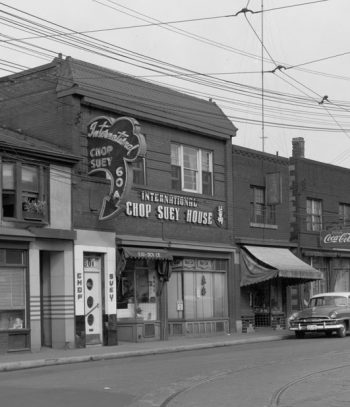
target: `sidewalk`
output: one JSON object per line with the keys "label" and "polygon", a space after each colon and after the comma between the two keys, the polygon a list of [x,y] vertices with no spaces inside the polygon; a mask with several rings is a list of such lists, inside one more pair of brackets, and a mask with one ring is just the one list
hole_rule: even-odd
{"label": "sidewalk", "polygon": [[173,338],[167,341],[162,341],[135,343],[129,343],[123,342],[116,346],[109,347],[105,346],[96,346],[77,349],[61,349],[43,348],[37,352],[16,352],[0,355],[0,372],[48,366],[112,359],[175,352],[234,345],[287,339],[294,336],[287,330],[257,329],[254,333],[244,334],[227,334],[202,338]]}

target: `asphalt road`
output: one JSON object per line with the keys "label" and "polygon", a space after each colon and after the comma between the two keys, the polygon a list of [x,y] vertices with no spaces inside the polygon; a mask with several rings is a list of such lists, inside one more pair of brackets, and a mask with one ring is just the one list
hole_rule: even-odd
{"label": "asphalt road", "polygon": [[127,407],[193,407],[288,407],[292,406],[305,407],[334,407],[350,405],[350,335],[345,339],[320,337],[299,340],[293,339],[274,342],[259,343],[158,355],[145,356],[70,365],[57,366],[20,371],[0,373],[0,407],[42,407],[81,407]]}

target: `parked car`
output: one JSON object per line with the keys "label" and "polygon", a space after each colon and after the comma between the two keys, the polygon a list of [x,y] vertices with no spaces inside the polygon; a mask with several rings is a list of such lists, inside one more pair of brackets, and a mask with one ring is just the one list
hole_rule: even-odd
{"label": "parked car", "polygon": [[289,318],[289,329],[295,332],[296,337],[300,338],[304,337],[306,333],[317,332],[324,332],[326,336],[330,336],[335,332],[337,336],[342,338],[346,336],[350,329],[350,292],[331,292],[314,295],[310,300],[307,308],[293,314]]}

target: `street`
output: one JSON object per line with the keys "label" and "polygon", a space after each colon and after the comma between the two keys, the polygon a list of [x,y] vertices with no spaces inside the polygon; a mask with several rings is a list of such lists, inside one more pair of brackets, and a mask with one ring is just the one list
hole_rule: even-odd
{"label": "street", "polygon": [[34,369],[12,372],[4,372],[0,374],[1,407],[35,406],[68,407],[92,406],[139,407],[153,406],[170,407],[189,407],[193,406],[208,407],[216,406],[225,407],[284,407],[294,405],[301,407],[327,407],[345,405],[350,402],[349,378],[350,366],[350,336],[344,339],[320,336],[297,340],[293,338],[276,342],[266,342],[167,354],[136,357]]}

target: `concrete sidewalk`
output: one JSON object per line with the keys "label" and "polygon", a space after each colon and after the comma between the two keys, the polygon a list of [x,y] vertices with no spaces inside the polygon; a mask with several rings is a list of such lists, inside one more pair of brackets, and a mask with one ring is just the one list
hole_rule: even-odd
{"label": "concrete sidewalk", "polygon": [[173,338],[167,341],[162,341],[135,343],[129,343],[123,342],[116,346],[109,347],[103,346],[96,346],[79,349],[61,349],[43,348],[37,352],[14,352],[0,355],[0,372],[10,371],[40,367],[103,360],[175,352],[217,347],[230,346],[242,344],[281,340],[294,337],[288,330],[257,329],[254,333],[244,334],[226,334],[202,338]]}

